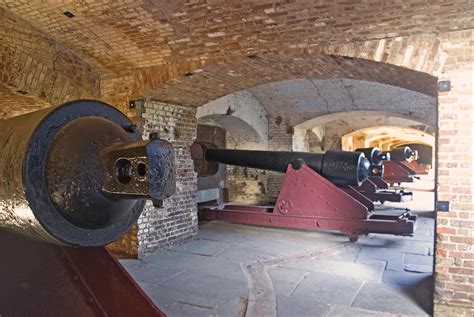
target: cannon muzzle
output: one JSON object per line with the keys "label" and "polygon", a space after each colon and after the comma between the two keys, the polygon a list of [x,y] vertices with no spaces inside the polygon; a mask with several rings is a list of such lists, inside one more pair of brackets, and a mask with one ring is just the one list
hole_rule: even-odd
{"label": "cannon muzzle", "polygon": [[372,148],[360,148],[355,150],[356,152],[360,152],[364,153],[365,157],[369,160],[371,164],[376,165],[381,165],[383,161],[387,161],[390,160],[390,153],[386,152],[382,152],[379,148],[375,147],[370,147]]}
{"label": "cannon muzzle", "polygon": [[383,174],[383,167],[382,162],[390,160],[390,153],[384,152],[382,152],[379,148],[375,147],[370,147],[372,148],[360,148],[355,150],[356,152],[360,152],[364,153],[365,157],[369,160],[371,164],[370,169],[370,176],[382,176]]}
{"label": "cannon muzzle", "polygon": [[218,149],[211,144],[203,143],[193,143],[191,150],[191,154],[193,158],[195,166],[195,171],[201,176],[211,175],[217,173],[217,163],[246,167],[285,173],[289,163],[297,170],[303,163],[333,183],[340,186],[359,185],[368,178],[370,163],[365,157],[363,153],[340,151],[328,151],[324,153],[291,152],[271,151],[235,150]]}
{"label": "cannon muzzle", "polygon": [[416,150],[412,150],[410,147],[406,146],[404,147],[396,148],[392,150],[388,153],[390,153],[391,160],[397,162],[401,162],[405,161],[410,162],[414,160],[417,160],[418,156],[418,152]]}
{"label": "cannon muzzle", "polygon": [[0,161],[0,228],[56,243],[77,246],[101,246],[116,240],[130,229],[144,208],[145,198],[161,200],[173,195],[175,188],[174,151],[169,142],[155,138],[144,142],[128,118],[115,108],[101,102],[89,100],[81,100],[0,121],[0,143],[2,150],[2,157]]}

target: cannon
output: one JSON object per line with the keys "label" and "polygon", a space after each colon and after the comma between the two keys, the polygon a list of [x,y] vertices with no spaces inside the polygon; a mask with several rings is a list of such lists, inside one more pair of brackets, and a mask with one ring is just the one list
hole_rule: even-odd
{"label": "cannon", "polygon": [[416,172],[411,169],[406,165],[404,163],[415,161],[418,157],[418,152],[414,150],[407,146],[393,149],[389,152],[391,157],[390,161],[386,161],[383,163],[384,167],[384,174],[383,178],[387,183],[392,185],[395,184],[401,185],[401,183],[406,182],[413,182],[416,174]]}
{"label": "cannon", "polygon": [[333,183],[337,185],[347,186],[348,185],[359,185],[366,180],[369,174],[370,162],[363,154],[353,152],[337,151],[328,151],[324,153],[291,152],[273,151],[232,150],[224,149],[217,149],[214,145],[206,143],[194,143],[191,148],[191,154],[193,158],[196,172],[201,176],[214,175],[217,171],[218,163],[254,168],[283,173],[285,173],[289,164],[298,169],[303,164],[307,166]]}
{"label": "cannon", "polygon": [[217,149],[214,145],[206,143],[194,143],[191,148],[191,155],[194,161],[195,170],[200,176],[211,175],[216,172],[218,163],[261,169],[285,173],[284,181],[277,200],[274,206],[246,206],[231,204],[215,206],[200,206],[198,212],[200,218],[206,220],[220,220],[246,224],[285,228],[309,230],[335,230],[347,235],[351,241],[357,241],[360,234],[377,233],[384,233],[400,235],[413,235],[416,217],[406,213],[396,216],[378,215],[373,212],[374,208],[372,202],[353,188],[364,182],[369,175],[371,164],[362,152],[329,151],[324,153],[285,152],[233,150]]}
{"label": "cannon", "polygon": [[356,152],[363,152],[372,164],[371,174],[368,179],[362,185],[353,188],[374,202],[379,200],[382,204],[386,201],[397,202],[403,202],[412,200],[413,196],[412,192],[408,192],[403,189],[388,190],[388,185],[382,178],[384,174],[384,167],[383,162],[390,161],[391,153],[383,152],[378,147],[374,147],[370,148],[362,148],[356,149]]}
{"label": "cannon", "polygon": [[389,161],[390,159],[390,153],[384,152],[382,152],[379,148],[375,147],[371,147],[373,148],[360,148],[355,150],[355,152],[360,152],[364,154],[370,162],[371,166],[370,172],[370,176],[381,176],[383,172],[383,161]]}
{"label": "cannon", "polygon": [[158,139],[144,141],[128,119],[116,109],[97,101],[83,100],[68,103],[61,106],[38,111],[0,122],[0,144],[2,148],[2,157],[0,164],[0,227],[20,234],[58,244],[77,246],[102,246],[114,241],[127,232],[143,210],[146,198],[159,200],[167,198],[175,192],[173,147],[166,141]]}
{"label": "cannon", "polygon": [[118,262],[103,246],[116,240],[129,230],[144,209],[146,198],[158,203],[175,192],[174,150],[170,143],[155,137],[144,141],[136,128],[128,118],[112,106],[93,100],[80,100],[0,121],[0,143],[2,150],[0,166],[0,244],[2,249],[8,251],[0,266],[2,285],[0,292],[0,315],[65,315],[72,316],[135,315],[158,316],[163,315],[144,294]]}
{"label": "cannon", "polygon": [[417,152],[417,159],[409,162],[405,161],[406,162],[400,162],[404,166],[411,170],[415,172],[416,175],[428,175],[431,168],[433,164],[433,149],[430,145],[416,143],[404,144]]}
{"label": "cannon", "polygon": [[414,150],[407,146],[403,146],[405,147],[401,147],[393,149],[389,152],[391,160],[391,161],[400,162],[405,161],[409,162],[415,160],[417,160],[418,156],[418,151]]}

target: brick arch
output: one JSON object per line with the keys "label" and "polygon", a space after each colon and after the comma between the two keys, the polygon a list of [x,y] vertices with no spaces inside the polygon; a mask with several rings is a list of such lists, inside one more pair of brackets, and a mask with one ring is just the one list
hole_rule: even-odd
{"label": "brick arch", "polygon": [[228,131],[236,143],[242,145],[249,143],[254,144],[266,144],[268,141],[268,116],[267,112],[261,103],[249,91],[243,91],[223,97],[208,103],[197,108],[196,117],[199,123],[205,123],[210,120],[211,124],[215,123]]}
{"label": "brick arch", "polygon": [[369,111],[365,110],[349,111],[339,111],[316,117],[294,126],[295,129],[310,130],[316,127],[322,126],[336,122],[343,122],[347,126],[346,129],[351,131],[350,133],[369,128],[384,126],[398,126],[402,128],[419,128],[424,127],[426,131],[430,134],[434,133],[434,128],[435,122],[428,122],[425,120],[421,120],[415,116],[406,114],[401,111],[390,109],[378,109]]}
{"label": "brick arch", "polygon": [[[348,150],[353,150],[358,147],[378,146],[380,144],[384,144],[383,149],[387,149],[393,145],[396,144],[417,143],[424,144],[434,147],[435,145],[435,136],[425,132],[405,126],[375,125],[371,127],[367,127],[353,131],[342,136],[343,149]],[[354,144],[353,148],[350,144]]]}
{"label": "brick arch", "polygon": [[218,114],[211,114],[213,115],[208,115],[198,118],[198,124],[208,124],[212,125],[216,124],[220,127],[226,130],[230,135],[236,144],[238,144],[241,146],[255,146],[263,143],[267,141],[267,140],[262,139],[262,137],[248,122],[243,120],[242,118],[230,115]]}
{"label": "brick arch", "polygon": [[131,96],[145,96],[154,99],[187,106],[199,106],[223,96],[252,87],[271,82],[300,78],[324,79],[333,78],[350,78],[381,83],[408,89],[431,96],[436,96],[436,77],[442,70],[446,56],[440,47],[440,41],[435,35],[394,38],[352,43],[330,45],[322,47],[288,50],[276,53],[265,53],[226,60],[187,61],[173,66],[171,70],[165,67],[159,68],[143,68],[133,74],[134,82]]}

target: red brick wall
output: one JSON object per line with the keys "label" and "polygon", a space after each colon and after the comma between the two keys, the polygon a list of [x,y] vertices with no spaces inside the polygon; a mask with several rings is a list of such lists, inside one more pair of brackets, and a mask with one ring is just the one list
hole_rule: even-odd
{"label": "red brick wall", "polygon": [[37,97],[43,99],[49,103],[55,105],[68,101],[83,98],[98,98],[99,92],[100,73],[85,62],[74,52],[20,18],[15,16],[0,7],[0,80],[17,90],[24,90]]}
{"label": "red brick wall", "polygon": [[49,103],[34,96],[30,94],[25,95],[18,92],[12,87],[3,83],[0,83],[0,95],[1,99],[0,108],[0,119],[5,119],[41,109],[51,106]]}
{"label": "red brick wall", "polygon": [[463,314],[469,316],[473,315],[472,304],[474,300],[474,212],[472,200],[473,188],[473,116],[474,108],[473,104],[474,92],[473,72],[474,54],[474,34],[472,30],[448,33],[442,36],[442,47],[448,56],[443,72],[438,79],[451,81],[451,92],[439,92],[438,187],[438,200],[450,202],[449,212],[437,212],[435,272],[436,276],[435,305],[435,314],[439,316],[455,315],[459,316]]}

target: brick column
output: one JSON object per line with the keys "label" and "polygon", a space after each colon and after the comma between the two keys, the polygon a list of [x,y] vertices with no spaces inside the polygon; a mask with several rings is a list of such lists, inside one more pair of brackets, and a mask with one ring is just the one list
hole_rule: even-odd
{"label": "brick column", "polygon": [[438,170],[438,201],[449,201],[449,212],[437,211],[435,278],[435,301],[434,312],[435,316],[472,316],[474,312],[472,306],[474,299],[474,261],[473,244],[474,214],[472,201],[473,187],[473,131],[474,93],[473,72],[474,54],[473,49],[474,34],[473,30],[450,33],[443,35],[443,48],[448,54],[444,73],[440,76],[440,80],[451,80],[451,91],[439,93]]}
{"label": "brick column", "polygon": [[198,224],[196,199],[197,185],[197,176],[195,172],[189,149],[197,134],[197,125],[195,117],[195,108],[185,107],[157,102],[146,102],[141,119],[145,138],[151,132],[158,132],[160,138],[170,141],[174,147],[176,159],[177,192],[170,198],[165,200],[163,208],[156,208],[149,201],[138,221],[138,256],[143,257],[160,249],[181,243],[196,237]]}

